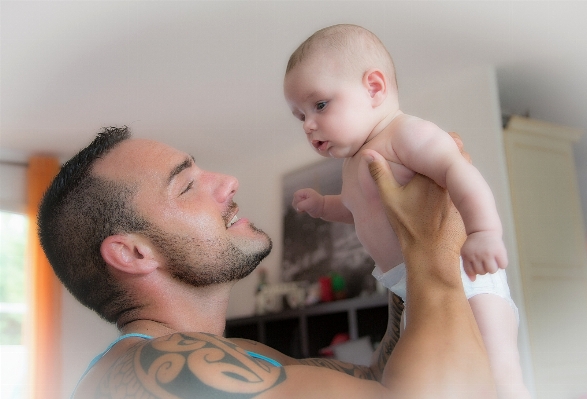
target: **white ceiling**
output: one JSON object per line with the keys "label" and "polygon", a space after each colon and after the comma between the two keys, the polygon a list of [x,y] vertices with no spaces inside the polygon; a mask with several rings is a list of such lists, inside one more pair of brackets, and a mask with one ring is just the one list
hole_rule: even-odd
{"label": "white ceiling", "polygon": [[[213,157],[231,160],[275,150],[302,140],[297,123],[289,113],[281,92],[282,76],[288,56],[302,40],[317,29],[337,23],[355,23],[369,28],[383,40],[395,59],[400,87],[408,87],[431,70],[490,64],[496,66],[502,107],[506,112],[528,114],[534,118],[576,127],[587,131],[587,2],[493,2],[305,1],[172,2],[168,1],[75,1],[1,2],[1,107],[0,158],[7,160],[42,151],[67,158],[87,143],[103,125],[129,125],[137,136],[159,138],[194,154],[199,160]],[[575,147],[579,162],[587,162],[587,138]]]}

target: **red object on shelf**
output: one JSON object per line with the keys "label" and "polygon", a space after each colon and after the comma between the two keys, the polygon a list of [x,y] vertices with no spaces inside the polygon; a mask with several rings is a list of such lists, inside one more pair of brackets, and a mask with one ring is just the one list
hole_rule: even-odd
{"label": "red object on shelf", "polygon": [[328,302],[333,301],[334,297],[332,287],[332,283],[331,278],[327,276],[324,276],[319,278],[320,289],[321,297],[321,301],[324,302]]}
{"label": "red object on shelf", "polygon": [[329,346],[321,349],[319,350],[319,354],[324,357],[334,357],[333,346],[346,342],[350,340],[350,337],[348,333],[337,333],[333,338]]}

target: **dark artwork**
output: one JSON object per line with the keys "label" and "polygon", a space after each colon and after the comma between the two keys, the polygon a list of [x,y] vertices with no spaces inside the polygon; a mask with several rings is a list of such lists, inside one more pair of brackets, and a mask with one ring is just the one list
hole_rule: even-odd
{"label": "dark artwork", "polygon": [[320,219],[315,219],[305,214],[298,214],[291,205],[294,192],[302,188],[312,188],[324,195],[329,194],[340,194],[342,186],[342,159],[326,160],[286,175],[283,180],[283,213],[284,243],[282,269],[283,267],[283,281],[300,281],[317,282],[319,277],[326,275],[333,271],[341,275],[345,280],[348,297],[358,296],[363,290],[373,291],[373,279],[370,275],[374,264],[360,243],[355,233],[354,225],[327,222]]}

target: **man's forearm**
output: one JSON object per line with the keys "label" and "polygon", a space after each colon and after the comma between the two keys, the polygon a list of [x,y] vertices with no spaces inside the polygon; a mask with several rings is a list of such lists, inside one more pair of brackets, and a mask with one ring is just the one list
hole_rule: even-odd
{"label": "man's forearm", "polygon": [[368,380],[377,380],[378,378],[370,367],[349,363],[334,359],[324,358],[307,358],[298,360],[297,364],[326,368],[344,373],[357,378]]}
{"label": "man's forearm", "polygon": [[389,292],[388,319],[386,332],[375,352],[372,358],[371,370],[376,380],[380,381],[386,364],[400,337],[400,329],[401,317],[404,308],[404,304],[401,298],[390,291]]}

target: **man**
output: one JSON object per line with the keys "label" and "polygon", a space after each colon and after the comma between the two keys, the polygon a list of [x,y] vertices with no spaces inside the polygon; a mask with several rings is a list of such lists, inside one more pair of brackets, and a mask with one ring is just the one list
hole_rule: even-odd
{"label": "man", "polygon": [[271,250],[270,238],[244,218],[238,218],[238,208],[233,199],[239,187],[235,178],[199,169],[191,156],[161,143],[131,138],[127,129],[108,128],[63,167],[46,194],[39,211],[39,234],[45,251],[58,277],[79,301],[118,326],[125,339],[115,343],[104,355],[97,358],[76,389],[75,398],[253,398],[343,398],[415,397],[447,398],[494,397],[495,393],[485,350],[460,281],[458,253],[465,237],[462,223],[444,190],[419,175],[403,188],[394,184],[388,166],[376,152],[364,154],[388,209],[388,217],[399,237],[407,268],[410,321],[390,358],[388,349],[395,335],[390,327],[369,368],[339,362],[292,359],[258,342],[222,338],[229,295],[233,284],[250,273]]}

